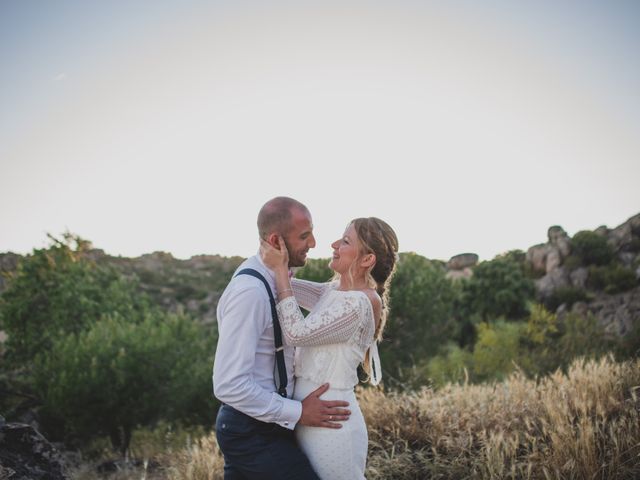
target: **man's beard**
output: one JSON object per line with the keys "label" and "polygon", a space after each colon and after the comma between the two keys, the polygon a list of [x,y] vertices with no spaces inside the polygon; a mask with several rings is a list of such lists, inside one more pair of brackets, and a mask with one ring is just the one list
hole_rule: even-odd
{"label": "man's beard", "polygon": [[290,255],[289,260],[289,267],[303,267],[306,263],[306,257],[299,253],[297,255],[293,256]]}
{"label": "man's beard", "polygon": [[286,240],[284,240],[285,245],[289,253],[289,257],[288,266],[291,267],[303,267],[306,263],[306,258],[299,252],[293,253],[288,244]]}

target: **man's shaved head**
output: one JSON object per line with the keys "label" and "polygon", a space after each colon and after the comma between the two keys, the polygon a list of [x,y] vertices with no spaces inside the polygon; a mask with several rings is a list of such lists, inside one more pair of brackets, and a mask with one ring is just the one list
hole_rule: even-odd
{"label": "man's shaved head", "polygon": [[266,202],[261,209],[258,215],[257,224],[260,237],[265,240],[270,233],[277,233],[283,236],[287,234],[292,225],[293,211],[298,210],[308,213],[308,209],[305,205],[298,201],[289,197],[280,196],[272,199]]}

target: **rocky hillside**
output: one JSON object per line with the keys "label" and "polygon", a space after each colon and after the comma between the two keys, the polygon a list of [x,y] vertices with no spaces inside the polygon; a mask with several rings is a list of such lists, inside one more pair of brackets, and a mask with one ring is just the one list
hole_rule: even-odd
{"label": "rocky hillside", "polygon": [[[623,336],[632,330],[632,325],[640,323],[640,213],[613,229],[601,226],[593,231],[578,232],[571,238],[560,225],[548,228],[546,243],[530,247],[522,257],[523,269],[534,279],[537,299],[551,309],[561,314],[570,311],[595,315],[601,325],[611,334]],[[469,252],[452,257],[447,264],[449,278],[469,278],[473,273],[473,268],[478,262],[478,256]]]}
{"label": "rocky hillside", "polygon": [[[548,228],[548,242],[530,247],[526,252],[519,252],[524,269],[535,282],[537,298],[551,309],[560,313],[568,311],[592,312],[607,330],[618,335],[625,335],[634,323],[640,322],[640,213],[613,229],[602,226],[592,231],[578,232],[571,238],[560,225]],[[135,258],[113,257],[100,250],[92,250],[89,255],[98,263],[112,265],[121,270],[124,275],[137,278],[141,289],[170,311],[187,311],[206,323],[215,321],[215,310],[218,299],[234,271],[243,259],[239,257],[223,257],[216,255],[198,255],[186,260],[175,259],[170,253],[156,252]],[[477,254],[465,253],[452,257],[446,264],[447,276],[453,279],[470,277],[479,260]],[[0,273],[7,275],[15,270],[21,257],[12,253],[0,254]],[[0,274],[0,294],[6,286],[6,279]]]}
{"label": "rocky hillside", "polygon": [[[140,289],[151,297],[153,301],[172,312],[185,311],[206,323],[215,321],[215,311],[217,302],[233,272],[242,261],[242,257],[222,257],[218,255],[202,255],[194,256],[187,260],[176,259],[170,253],[156,252],[134,258],[116,257],[105,254],[102,250],[94,249],[89,252],[89,257],[99,264],[110,265],[121,271],[125,276],[137,279]],[[16,268],[21,257],[13,253],[0,254],[0,295],[6,286],[7,278]]]}

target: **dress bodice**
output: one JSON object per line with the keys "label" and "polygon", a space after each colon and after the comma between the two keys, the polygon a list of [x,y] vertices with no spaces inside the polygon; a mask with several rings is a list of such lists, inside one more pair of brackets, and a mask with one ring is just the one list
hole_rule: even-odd
{"label": "dress bodice", "polygon": [[296,296],[288,297],[278,303],[277,308],[284,339],[287,344],[302,347],[296,349],[295,364],[295,376],[305,378],[318,384],[329,383],[334,389],[351,389],[358,383],[357,368],[364,358],[368,348],[375,349],[376,360],[379,364],[374,340],[375,326],[371,302],[363,291],[341,291],[336,289],[337,283],[323,284],[322,290],[317,290],[310,313],[305,317],[301,312],[296,298],[301,297],[301,304],[304,304],[304,287],[310,287],[310,282],[301,283],[297,281],[294,285]]}

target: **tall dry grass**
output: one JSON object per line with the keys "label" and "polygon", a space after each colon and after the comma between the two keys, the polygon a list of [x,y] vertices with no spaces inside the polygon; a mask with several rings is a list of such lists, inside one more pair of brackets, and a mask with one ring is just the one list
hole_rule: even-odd
{"label": "tall dry grass", "polygon": [[[617,363],[609,357],[597,361],[577,360],[564,375],[561,371],[537,381],[516,373],[504,382],[491,385],[449,385],[437,391],[426,388],[411,394],[386,393],[378,389],[363,389],[358,392],[361,407],[367,421],[370,442],[367,479],[633,479],[640,478],[640,360]],[[213,434],[170,458],[170,478],[174,480],[210,480],[222,478],[223,461]]]}

